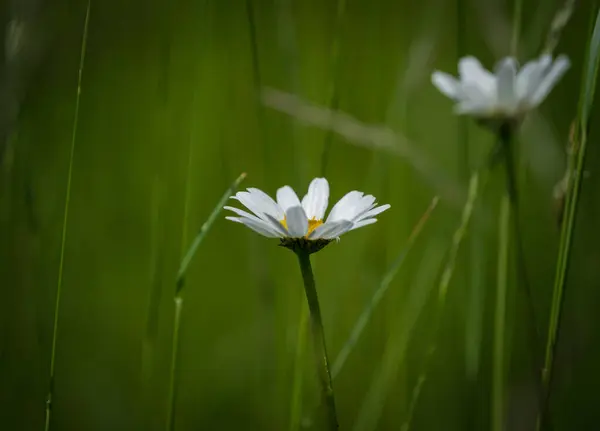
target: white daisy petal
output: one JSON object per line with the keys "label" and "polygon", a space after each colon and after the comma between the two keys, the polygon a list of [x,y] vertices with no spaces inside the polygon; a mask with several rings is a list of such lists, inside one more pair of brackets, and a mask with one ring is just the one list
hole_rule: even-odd
{"label": "white daisy petal", "polygon": [[497,77],[497,100],[499,107],[503,108],[510,112],[515,110],[518,102],[516,98],[515,84],[516,76],[516,68],[517,66],[515,58],[508,57],[501,62],[496,75]]}
{"label": "white daisy petal", "polygon": [[570,67],[570,60],[565,56],[559,56],[554,63],[551,68],[543,78],[531,99],[531,104],[535,106],[539,105],[546,97],[559,80]]}
{"label": "white daisy petal", "polygon": [[490,72],[483,68],[479,60],[472,56],[467,56],[460,59],[458,67],[459,69],[459,74],[463,83],[470,83],[477,84],[484,94],[489,96],[496,93],[496,80],[494,75]]}
{"label": "white daisy petal", "polygon": [[261,190],[256,188],[247,188],[248,192],[252,193],[255,200],[261,203],[261,206],[265,209],[264,213],[269,214],[277,219],[283,219],[284,215],[284,211],[270,196]]}
{"label": "white daisy petal", "polygon": [[286,228],[282,225],[280,221],[279,221],[275,218],[267,214],[266,213],[266,217],[271,224],[283,237],[287,237],[290,236],[289,233]]}
{"label": "white daisy petal", "polygon": [[363,196],[360,202],[360,204],[363,208],[363,210],[367,210],[370,209],[375,206],[376,198],[372,195],[366,195],[364,196]]}
{"label": "white daisy petal", "polygon": [[[290,248],[299,247],[305,248],[310,251],[322,248],[321,244],[310,242],[318,240],[332,240],[349,231],[376,221],[373,217],[388,209],[391,205],[378,206],[374,195],[366,195],[362,192],[352,191],[343,196],[333,207],[325,223],[322,223],[329,200],[329,184],[325,178],[315,178],[311,183],[301,203],[292,187],[284,186],[277,191],[277,203],[260,189],[252,188],[238,192],[231,198],[237,200],[249,210],[227,206],[222,207],[236,214],[236,217],[230,216],[224,218],[244,225],[256,232],[268,238],[285,238],[292,241],[282,243]],[[308,236],[309,224],[309,218],[321,222]],[[293,241],[297,238],[302,238],[302,241]]]}
{"label": "white daisy petal", "polygon": [[359,202],[363,195],[363,193],[358,191],[351,191],[345,195],[335,204],[330,213],[326,221],[329,222],[329,221],[348,220],[353,217],[347,217],[347,214],[352,213],[355,206]]}
{"label": "white daisy petal", "polygon": [[369,219],[362,220],[356,223],[355,222],[351,229],[352,230],[354,230],[368,225],[373,224],[377,222],[377,219],[373,218],[369,218]]}
{"label": "white daisy petal", "polygon": [[279,235],[268,225],[263,220],[256,221],[252,219],[244,217],[229,217],[224,217],[228,220],[236,222],[243,224],[251,229],[256,232],[266,237],[273,238],[282,237]]}
{"label": "white daisy petal", "polygon": [[241,191],[231,198],[237,200],[241,203],[247,208],[260,218],[263,219],[262,213],[268,212],[268,208],[264,204],[255,194],[245,191]]}
{"label": "white daisy petal", "polygon": [[375,200],[376,201],[375,197],[371,195],[367,195],[362,197],[355,202],[352,206],[348,205],[344,212],[344,216],[341,218],[348,220],[354,220],[362,215],[376,206]]}
{"label": "white daisy petal", "polygon": [[433,71],[431,78],[432,82],[437,88],[441,92],[448,97],[455,100],[459,98],[462,93],[461,86],[460,82],[452,76],[446,73],[439,71]]}
{"label": "white daisy petal", "polygon": [[329,184],[325,178],[315,178],[309,186],[308,192],[301,202],[308,219],[322,220],[328,205],[329,193]]}
{"label": "white daisy petal", "polygon": [[539,87],[548,69],[552,63],[552,58],[549,54],[545,54],[540,57],[536,62],[536,68],[531,74],[529,78],[529,83],[525,93],[523,97],[523,101],[530,107],[535,107],[530,101],[533,95]]}
{"label": "white daisy petal", "polygon": [[321,234],[321,238],[330,240],[340,236],[352,229],[353,223],[349,221],[345,220],[340,220],[342,221],[336,222],[335,228],[325,234]]}
{"label": "white daisy petal", "polygon": [[497,98],[496,94],[491,95],[484,93],[480,86],[473,83],[465,83],[463,86],[463,94],[462,103],[468,103],[474,106],[478,106],[485,107],[491,104],[495,104]]}
{"label": "white daisy petal", "polygon": [[569,60],[563,56],[559,56],[553,64],[551,55],[543,55],[538,58],[527,63],[519,70],[519,66],[515,58],[507,57],[498,62],[494,74],[484,68],[475,57],[469,56],[461,58],[458,65],[459,73],[459,80],[442,72],[436,71],[432,74],[432,83],[444,94],[457,102],[454,108],[454,112],[461,115],[466,114],[482,119],[521,119],[523,115],[541,103],[569,67]]}
{"label": "white daisy petal", "polygon": [[354,220],[355,222],[356,223],[366,219],[369,218],[373,217],[385,211],[391,207],[390,203],[380,206],[370,210],[360,215]]}
{"label": "white daisy petal", "polygon": [[533,85],[537,86],[539,82],[533,82],[532,78],[535,78],[537,71],[539,68],[539,63],[536,59],[525,64],[523,68],[518,72],[516,79],[516,83],[515,87],[516,95],[519,100],[522,100],[527,94],[528,89]]}
{"label": "white daisy petal", "polygon": [[286,212],[286,217],[287,229],[289,233],[290,237],[295,238],[302,237],[306,235],[308,231],[308,220],[306,215],[302,206],[296,206],[289,208]]}
{"label": "white daisy petal", "polygon": [[259,222],[263,221],[262,220],[254,215],[249,213],[245,211],[234,207],[228,206],[224,206],[223,209],[232,211],[240,216],[255,220],[255,221]]}
{"label": "white daisy petal", "polygon": [[309,236],[309,238],[314,240],[319,239],[330,239],[340,235],[336,233],[343,230],[352,226],[352,222],[345,220],[339,220],[337,221],[327,222],[319,226],[314,230],[313,230]]}
{"label": "white daisy petal", "polygon": [[287,214],[288,209],[292,207],[301,206],[301,203],[298,197],[294,191],[290,186],[285,186],[279,189],[278,189],[276,194],[277,200],[278,205],[283,209],[283,211]]}
{"label": "white daisy petal", "polygon": [[455,106],[453,110],[455,114],[460,115],[471,115],[477,117],[483,117],[488,115],[493,112],[493,107],[488,104],[480,104],[474,103],[470,101],[466,101],[460,103]]}

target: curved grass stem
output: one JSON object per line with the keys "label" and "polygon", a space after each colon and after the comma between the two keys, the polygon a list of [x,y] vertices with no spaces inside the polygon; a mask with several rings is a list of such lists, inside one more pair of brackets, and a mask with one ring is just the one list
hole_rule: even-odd
{"label": "curved grass stem", "polygon": [[187,271],[192,260],[199,247],[228,199],[235,191],[246,176],[246,173],[242,173],[231,185],[226,191],[221,198],[206,221],[201,227],[194,240],[183,258],[178,272],[174,297],[174,311],[172,337],[172,343],[168,398],[166,429],[170,431],[174,430],[175,418],[175,410],[177,391],[177,376],[179,360],[179,345],[183,304],[183,291],[185,284]]}

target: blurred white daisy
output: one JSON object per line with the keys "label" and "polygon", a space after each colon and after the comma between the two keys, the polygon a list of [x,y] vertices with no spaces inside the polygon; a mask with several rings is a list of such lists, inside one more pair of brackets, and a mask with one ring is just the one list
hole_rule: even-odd
{"label": "blurred white daisy", "polygon": [[228,205],[223,208],[235,212],[239,217],[228,216],[226,219],[243,224],[261,235],[271,238],[280,238],[283,245],[289,248],[302,247],[312,252],[317,251],[344,233],[377,222],[375,216],[390,208],[389,204],[377,206],[375,197],[358,191],[350,191],[334,205],[325,221],[324,217],[329,201],[329,184],[325,178],[315,178],[310,184],[308,192],[301,201],[290,186],[285,186],[277,190],[276,201],[259,189],[253,188],[238,192],[232,199],[236,199],[252,213]]}
{"label": "blurred white daisy", "polygon": [[551,55],[543,55],[538,58],[527,63],[519,70],[516,59],[509,57],[502,59],[493,73],[483,68],[480,62],[476,58],[469,56],[461,58],[458,64],[459,79],[441,71],[434,71],[432,75],[432,82],[442,93],[457,102],[455,113],[469,115],[484,120],[494,119],[507,120],[520,120],[525,113],[535,108],[547,97],[549,93],[570,66],[569,59],[565,56],[559,56],[553,61]]}

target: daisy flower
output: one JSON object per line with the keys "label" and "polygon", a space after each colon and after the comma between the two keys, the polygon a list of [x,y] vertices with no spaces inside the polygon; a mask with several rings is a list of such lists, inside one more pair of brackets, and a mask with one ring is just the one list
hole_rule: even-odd
{"label": "daisy flower", "polygon": [[350,191],[335,204],[325,219],[329,198],[329,184],[325,178],[315,178],[310,184],[307,193],[301,201],[290,186],[285,186],[278,189],[276,195],[276,201],[258,188],[249,188],[245,191],[240,191],[230,198],[237,200],[251,212],[229,206],[223,207],[237,214],[226,219],[243,224],[261,235],[271,238],[279,238],[282,245],[292,249],[301,248],[314,252],[319,250],[332,241],[347,232],[377,222],[376,216],[391,207],[389,204],[377,206],[375,197],[358,191]]}
{"label": "daisy flower", "polygon": [[444,94],[456,102],[455,110],[456,114],[465,114],[484,120],[520,120],[524,114],[540,105],[570,66],[569,60],[566,56],[560,55],[553,61],[550,55],[545,54],[527,63],[519,70],[518,64],[515,58],[507,57],[501,60],[493,73],[485,69],[475,57],[469,56],[461,58],[458,64],[459,79],[440,71],[434,71],[432,75],[432,83]]}

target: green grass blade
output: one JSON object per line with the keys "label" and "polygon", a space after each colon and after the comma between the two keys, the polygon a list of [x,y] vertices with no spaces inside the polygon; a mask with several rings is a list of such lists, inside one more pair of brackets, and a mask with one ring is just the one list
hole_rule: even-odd
{"label": "green grass blade", "polygon": [[[332,79],[330,82],[330,86],[328,104],[329,109],[333,111],[337,110],[339,105],[339,97],[337,84],[339,72],[341,68],[340,53],[342,26],[346,9],[346,0],[337,0],[337,5],[336,28],[332,45],[331,54]],[[325,176],[328,164],[333,138],[333,131],[329,129],[326,135],[321,158],[321,176]]]}
{"label": "green grass blade", "polygon": [[582,80],[575,131],[572,144],[574,153],[569,162],[567,183],[568,187],[565,206],[565,214],[563,219],[552,299],[546,346],[544,366],[542,374],[542,381],[544,392],[544,406],[538,417],[537,429],[541,429],[549,412],[549,397],[551,389],[554,358],[559,330],[566,281],[573,235],[577,213],[579,196],[586,152],[590,113],[595,93],[600,55],[600,10],[596,16],[595,24],[588,45]]}
{"label": "green grass blade", "polygon": [[366,394],[353,429],[355,431],[371,431],[376,429],[389,391],[396,379],[399,369],[404,362],[409,342],[417,321],[424,309],[433,287],[435,279],[442,263],[446,247],[434,242],[428,249],[427,258],[423,259],[417,271],[415,280],[411,288],[404,306],[400,311],[398,320],[387,341],[381,363]]}
{"label": "green grass blade", "polygon": [[512,30],[510,50],[511,54],[516,57],[518,56],[518,52],[520,37],[521,29],[522,7],[523,0],[516,0],[514,4],[513,19],[512,24],[513,28]]}
{"label": "green grass blade", "polygon": [[427,379],[426,375],[422,374],[418,379],[416,384],[412,392],[411,400],[409,405],[407,417],[406,421],[403,424],[400,429],[402,431],[409,431],[412,421],[418,400],[420,396],[423,387]]}
{"label": "green grass blade", "polygon": [[180,294],[185,282],[185,276],[189,266],[194,256],[209,230],[229,198],[237,189],[239,185],[246,177],[246,173],[242,173],[231,185],[223,195],[221,199],[199,231],[183,259],[180,266],[177,277],[177,284],[178,288],[175,294]]}
{"label": "green grass blade", "polygon": [[308,306],[304,300],[301,305],[300,316],[299,320],[295,353],[292,389],[292,395],[290,403],[290,414],[289,431],[296,431],[300,428],[300,424],[302,412],[302,392],[304,376],[304,355],[306,347],[307,328],[308,318]]}
{"label": "green grass blade", "polygon": [[453,235],[452,242],[440,280],[438,288],[438,292],[436,316],[433,326],[433,338],[430,346],[427,352],[422,371],[412,392],[408,415],[402,427],[403,430],[408,430],[411,424],[413,413],[421,393],[421,387],[427,379],[427,373],[430,361],[436,350],[436,338],[442,317],[446,301],[447,293],[454,270],[459,249],[464,238],[470,223],[477,198],[479,194],[482,183],[486,183],[487,175],[480,179],[481,174],[477,171],[472,174],[469,182],[468,197],[463,209],[460,223]]}
{"label": "green grass blade", "polygon": [[80,105],[81,88],[87,43],[91,5],[91,0],[88,0],[85,15],[79,64],[76,97],[69,158],[65,201],[63,217],[60,254],[55,304],[50,364],[49,383],[48,392],[46,401],[45,420],[45,431],[49,430],[50,426],[54,386],[54,379],[57,341],[58,335],[58,324],[61,301],[64,269],[66,238],[68,222],[74,160],[74,155],[79,115]]}
{"label": "green grass blade", "polygon": [[438,301],[442,304],[445,299],[449,285],[454,269],[459,248],[465,234],[473,212],[474,204],[479,192],[480,186],[480,172],[474,172],[469,182],[468,198],[463,209],[460,225],[453,235],[452,243],[448,260],[443,272],[442,275],[438,291]]}
{"label": "green grass blade", "polygon": [[201,227],[193,242],[182,260],[177,276],[174,298],[174,302],[175,306],[172,338],[171,359],[169,381],[168,404],[166,427],[167,430],[173,430],[175,417],[174,414],[177,389],[177,379],[179,340],[183,299],[182,295],[187,271],[192,260],[199,247],[229,198],[235,191],[246,176],[246,173],[242,173],[231,185],[225,192],[211,213],[206,221]]}
{"label": "green grass blade", "polygon": [[439,197],[434,197],[430,204],[413,229],[409,237],[407,242],[384,276],[381,282],[363,311],[357,320],[348,339],[342,348],[335,361],[332,367],[332,378],[336,378],[339,374],[365,328],[377,306],[387,291],[392,281],[404,262],[406,257],[422,230],[439,201]]}
{"label": "green grass blade", "polygon": [[550,29],[547,35],[543,51],[545,53],[552,54],[558,43],[563,30],[569,21],[574,11],[576,0],[566,0],[562,7],[557,11],[552,21]]}

